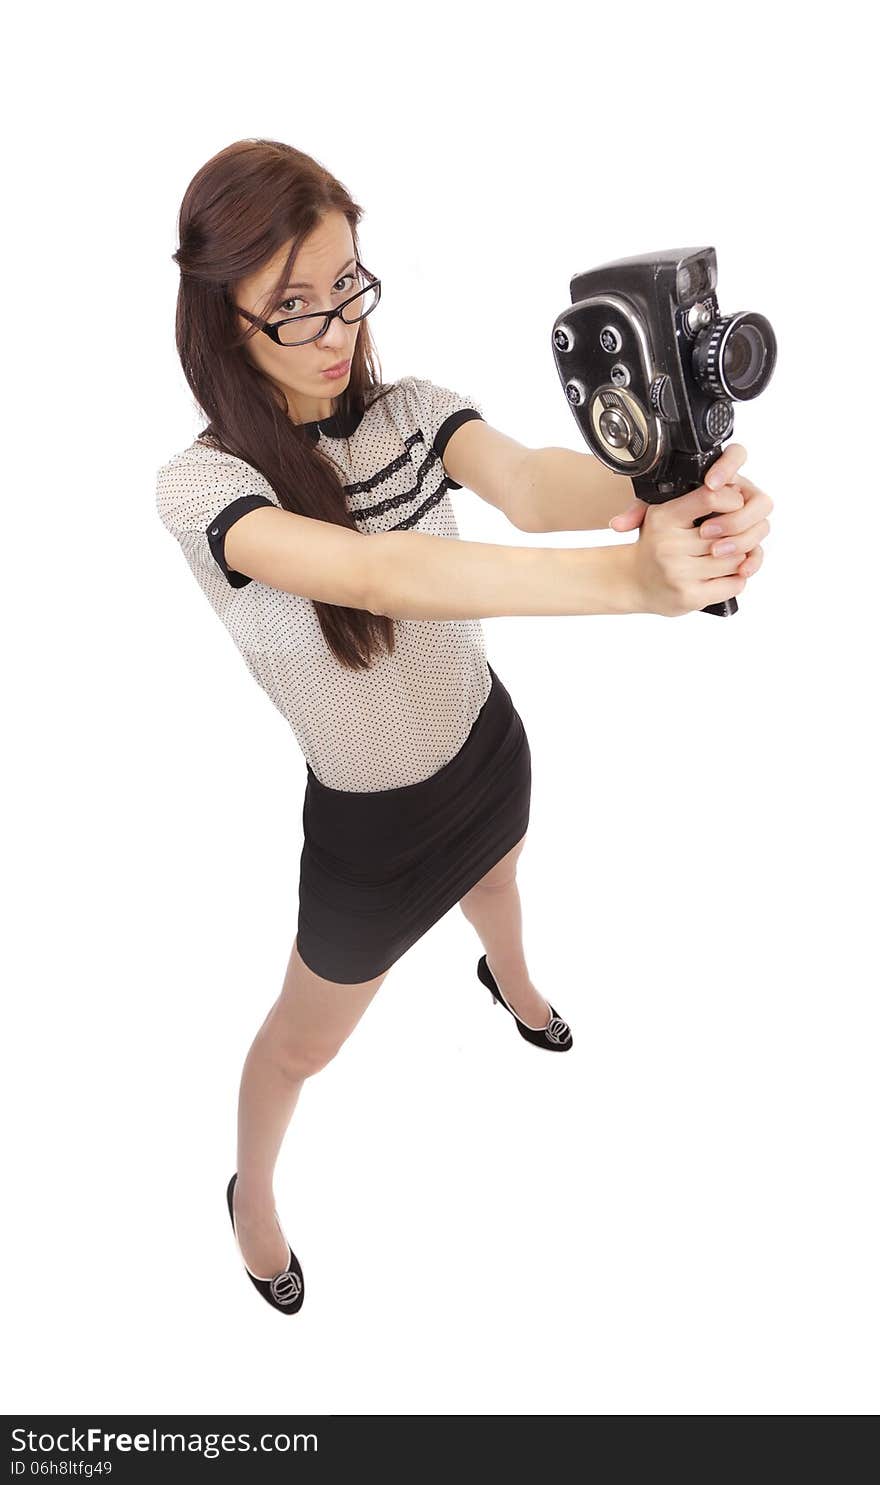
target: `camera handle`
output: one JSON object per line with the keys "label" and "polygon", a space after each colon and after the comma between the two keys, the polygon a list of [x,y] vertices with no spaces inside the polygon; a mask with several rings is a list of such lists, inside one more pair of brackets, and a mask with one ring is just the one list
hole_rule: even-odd
{"label": "camera handle", "polygon": [[[717,461],[723,452],[723,447],[719,446],[708,453],[687,453],[675,450],[652,476],[635,477],[632,481],[636,496],[649,504],[662,504],[700,487],[704,482],[706,473]],[[718,603],[708,605],[699,611],[723,617],[731,617],[739,611],[736,596]],[[713,517],[711,512],[697,518],[693,523],[696,528]]]}

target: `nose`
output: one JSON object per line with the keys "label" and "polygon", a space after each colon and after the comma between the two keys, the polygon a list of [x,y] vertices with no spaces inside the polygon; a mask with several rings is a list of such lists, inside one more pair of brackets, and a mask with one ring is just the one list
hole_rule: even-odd
{"label": "nose", "polygon": [[342,320],[338,314],[331,321],[328,327],[315,343],[327,350],[338,350],[341,354],[339,359],[342,359],[347,350],[350,343],[349,339],[350,329]]}

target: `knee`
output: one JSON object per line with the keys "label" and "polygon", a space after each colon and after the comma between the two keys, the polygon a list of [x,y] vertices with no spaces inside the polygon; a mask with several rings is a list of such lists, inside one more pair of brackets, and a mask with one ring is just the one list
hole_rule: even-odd
{"label": "knee", "polygon": [[462,898],[459,905],[466,911],[468,905],[489,900],[509,891],[515,886],[517,877],[515,864],[502,872],[492,872],[487,878],[476,883]]}
{"label": "knee", "polygon": [[488,893],[508,891],[517,881],[517,867],[513,865],[505,871],[485,882],[477,883],[476,891],[484,891]]}
{"label": "knee", "polygon": [[524,847],[525,835],[459,900],[465,912],[468,902],[475,904],[511,891],[516,887],[517,869],[518,861]]}
{"label": "knee", "polygon": [[320,1071],[330,1062],[339,1050],[339,1046],[310,1038],[301,1038],[297,1042],[269,1037],[267,1051],[274,1063],[286,1077],[292,1081],[300,1081]]}

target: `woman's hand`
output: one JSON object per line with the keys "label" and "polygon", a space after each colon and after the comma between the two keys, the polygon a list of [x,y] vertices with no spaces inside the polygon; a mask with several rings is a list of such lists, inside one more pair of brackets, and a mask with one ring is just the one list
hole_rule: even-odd
{"label": "woman's hand", "polygon": [[[715,556],[738,555],[739,560],[734,569],[742,576],[751,576],[761,565],[764,553],[759,541],[769,533],[769,523],[766,519],[773,507],[772,500],[746,477],[738,473],[748,454],[742,444],[730,444],[709,471],[705,488],[731,484],[742,493],[744,500],[741,510],[725,515],[717,522],[708,520],[696,530],[706,540],[705,553]],[[636,497],[629,507],[611,520],[610,528],[619,532],[632,531],[640,526],[650,505]],[[736,548],[729,554],[721,550],[722,543],[733,540]]]}
{"label": "woman's hand", "polygon": [[[656,506],[636,498],[628,508],[609,522],[612,530],[625,531],[639,528],[639,542],[633,545],[633,558],[647,611],[675,616],[742,593],[746,579],[759,569],[763,560],[762,540],[770,530],[767,516],[774,507],[770,497],[737,471],[747,458],[744,446],[731,443],[707,474],[707,483],[688,494]],[[693,527],[694,520],[711,512],[718,518]],[[708,488],[708,481],[717,482],[718,488]]]}

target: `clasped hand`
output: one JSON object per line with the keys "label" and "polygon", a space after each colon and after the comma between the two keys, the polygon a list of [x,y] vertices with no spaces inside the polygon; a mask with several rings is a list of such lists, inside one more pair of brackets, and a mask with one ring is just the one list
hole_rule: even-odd
{"label": "clasped hand", "polygon": [[[748,456],[744,445],[734,443],[729,445],[709,471],[704,486],[699,487],[708,494],[722,486],[731,486],[742,494],[742,503],[738,508],[713,517],[692,530],[701,546],[701,555],[732,558],[727,573],[747,577],[757,572],[763,561],[762,540],[771,530],[767,518],[774,506],[769,496],[738,471]],[[637,497],[630,506],[610,521],[610,527],[617,532],[632,531],[640,526],[650,505]],[[693,491],[688,496],[678,497],[692,501]]]}

